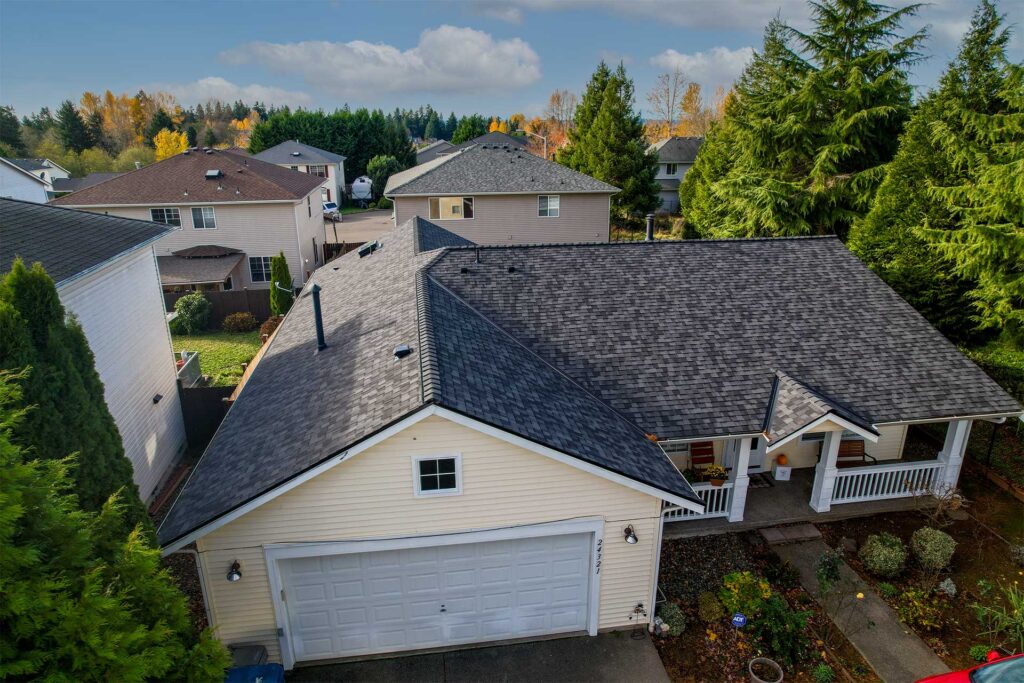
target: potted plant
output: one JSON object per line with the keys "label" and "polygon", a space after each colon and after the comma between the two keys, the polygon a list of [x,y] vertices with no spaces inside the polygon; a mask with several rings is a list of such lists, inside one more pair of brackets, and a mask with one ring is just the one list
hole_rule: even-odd
{"label": "potted plant", "polygon": [[712,464],[705,468],[703,473],[705,478],[708,479],[713,486],[722,486],[727,478],[728,474],[725,468],[717,464]]}
{"label": "potted plant", "polygon": [[750,660],[748,667],[748,671],[751,683],[781,683],[783,680],[783,670],[776,662],[768,658],[762,657],[757,657]]}

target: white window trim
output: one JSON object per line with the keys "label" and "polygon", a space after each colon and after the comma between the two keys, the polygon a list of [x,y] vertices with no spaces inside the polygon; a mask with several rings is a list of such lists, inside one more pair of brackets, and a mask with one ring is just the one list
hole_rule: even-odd
{"label": "white window trim", "polygon": [[474,216],[471,218],[466,218],[463,211],[463,216],[459,218],[427,218],[432,221],[458,221],[475,220],[476,211],[475,196],[463,195],[432,195],[427,197],[427,211],[428,217],[430,216],[430,199],[455,198],[463,199],[463,209],[465,200],[468,199],[472,200],[473,204],[473,210]]}
{"label": "white window trim", "polygon": [[[426,498],[462,495],[462,480],[461,453],[442,453],[440,454],[432,454],[412,456],[412,463],[414,496]],[[455,466],[456,488],[427,491],[421,490],[420,462],[440,459],[455,459]]]}
{"label": "white window trim", "polygon": [[[560,217],[560,195],[556,194],[537,195],[537,216],[543,218],[556,218]],[[542,197],[548,198],[547,215],[541,213],[540,201]],[[558,212],[553,215],[551,214],[550,199],[553,197],[558,199],[558,208],[555,210]]]}
{"label": "white window trim", "polygon": [[[215,207],[211,206],[195,206],[190,208],[189,214],[192,221],[192,228],[196,230],[214,230],[218,229],[217,216],[216,218]],[[194,212],[197,208],[203,214],[204,210],[209,208],[213,217],[214,227],[205,227],[206,220],[204,216],[203,220],[204,227],[196,227]]]}
{"label": "white window trim", "polygon": [[[149,209],[150,213],[150,221],[161,224],[179,228],[182,227],[180,207],[153,207]],[[178,221],[177,225],[156,220],[154,216],[154,211],[162,211],[166,213],[171,210],[178,211]]]}
{"label": "white window trim", "polygon": [[[268,283],[268,284],[272,282],[272,273],[271,268],[273,256],[248,256],[248,263],[247,261],[250,282],[255,284]],[[253,278],[252,259],[271,259],[270,263],[266,266],[267,278],[266,280],[257,280]]]}

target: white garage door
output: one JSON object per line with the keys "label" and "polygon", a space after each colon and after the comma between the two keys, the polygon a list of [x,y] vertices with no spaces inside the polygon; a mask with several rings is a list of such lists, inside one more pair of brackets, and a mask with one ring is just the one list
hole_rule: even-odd
{"label": "white garage door", "polygon": [[295,661],[329,658],[584,630],[588,628],[591,533],[280,560],[279,564]]}

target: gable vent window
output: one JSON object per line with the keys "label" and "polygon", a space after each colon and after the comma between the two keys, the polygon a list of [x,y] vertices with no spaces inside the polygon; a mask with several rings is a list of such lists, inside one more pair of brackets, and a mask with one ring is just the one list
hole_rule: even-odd
{"label": "gable vent window", "polygon": [[213,207],[192,207],[191,212],[194,229],[216,229],[216,224],[215,213]]}
{"label": "gable vent window", "polygon": [[558,217],[560,208],[560,197],[557,195],[540,195],[538,198],[538,217]]}
{"label": "gable vent window", "polygon": [[415,496],[457,495],[461,493],[461,455],[456,455],[439,457],[433,456],[417,457],[413,459]]}
{"label": "gable vent window", "polygon": [[153,222],[179,227],[181,226],[181,220],[179,208],[150,208],[151,218]]}

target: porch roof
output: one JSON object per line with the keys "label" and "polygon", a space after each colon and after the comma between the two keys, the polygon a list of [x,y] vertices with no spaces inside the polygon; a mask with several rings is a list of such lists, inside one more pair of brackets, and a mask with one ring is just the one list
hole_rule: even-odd
{"label": "porch roof", "polygon": [[774,389],[765,420],[764,433],[768,440],[770,448],[790,439],[801,432],[811,430],[827,419],[852,429],[873,440],[879,434],[869,421],[835,400],[820,393],[782,372],[777,372],[774,384]]}

